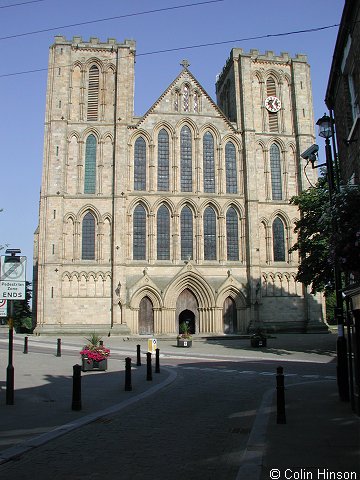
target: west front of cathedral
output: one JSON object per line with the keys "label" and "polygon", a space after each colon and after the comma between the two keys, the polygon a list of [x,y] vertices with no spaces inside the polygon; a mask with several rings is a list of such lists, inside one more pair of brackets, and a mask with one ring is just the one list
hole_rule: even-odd
{"label": "west front of cathedral", "polygon": [[247,333],[261,327],[269,331],[312,331],[324,328],[322,297],[309,294],[309,289],[295,280],[299,258],[288,251],[295,242],[294,223],[299,217],[298,209],[288,201],[316,181],[314,172],[304,175],[300,153],[314,143],[314,124],[309,64],[304,55],[289,56],[233,49],[216,83],[217,102],[211,99],[191,72],[187,60],[181,63],[179,74],[142,117],[134,117],[135,41],[125,40],[122,44],[111,38],[105,43],[93,37],[87,42],[78,37],[68,40],[59,35],[50,49],[46,105],[44,156],[38,227],[35,234],[34,289],[34,311],[37,333],[86,333],[94,331],[122,335],[177,335],[181,322],[186,322],[194,335],[227,335]]}

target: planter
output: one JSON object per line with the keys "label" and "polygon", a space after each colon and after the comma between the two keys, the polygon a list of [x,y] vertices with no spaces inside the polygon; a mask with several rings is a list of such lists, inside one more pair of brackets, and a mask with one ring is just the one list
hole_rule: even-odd
{"label": "planter", "polygon": [[266,347],[267,345],[267,339],[264,337],[254,337],[252,338],[251,339],[251,346],[257,348],[262,347]]}
{"label": "planter", "polygon": [[107,358],[104,359],[100,361],[96,361],[91,359],[86,358],[88,357],[83,357],[82,360],[82,370],[83,372],[88,371],[106,371],[107,369]]}
{"label": "planter", "polygon": [[177,339],[177,347],[181,347],[190,348],[192,345],[192,340],[182,339]]}

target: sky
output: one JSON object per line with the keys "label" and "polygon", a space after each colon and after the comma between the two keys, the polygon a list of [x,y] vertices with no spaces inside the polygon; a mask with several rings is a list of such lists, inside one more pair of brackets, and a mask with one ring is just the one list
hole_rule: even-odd
{"label": "sky", "polygon": [[[206,2],[202,0],[74,0],[0,0],[0,97],[1,124],[0,133],[0,173],[1,177],[0,202],[0,245],[8,244],[10,248],[19,248],[27,258],[27,280],[32,281],[33,235],[38,223],[38,210],[42,171],[45,107],[48,53],[55,35],[62,35],[69,39],[80,35],[85,42],[94,36],[106,42],[108,38],[115,38],[119,42],[129,39],[136,40],[135,91],[135,115],[143,115],[181,71],[180,61],[187,58],[190,70],[210,96],[216,101],[215,88],[216,75],[221,72],[232,48],[241,48],[246,52],[256,48],[262,53],[269,50],[277,54],[288,52],[292,57],[299,53],[306,54],[311,68],[315,118],[320,118],[326,110],[324,100],[334,47],[345,0],[304,0],[300,1],[278,0],[214,0]],[[328,27],[317,31],[284,35],[277,34]]]}

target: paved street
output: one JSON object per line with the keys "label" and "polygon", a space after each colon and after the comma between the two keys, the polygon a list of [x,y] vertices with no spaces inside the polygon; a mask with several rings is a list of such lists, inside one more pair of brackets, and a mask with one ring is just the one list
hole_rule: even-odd
{"label": "paved street", "polygon": [[[249,340],[201,340],[194,342],[192,349],[177,349],[172,339],[158,339],[161,350],[161,374],[153,374],[153,383],[145,380],[146,366],[133,367],[133,392],[124,392],[124,358],[141,343],[144,363],[145,341],[138,339],[121,341],[117,338],[105,339],[112,351],[108,372],[83,374],[83,412],[71,412],[71,366],[80,360],[77,355],[82,338],[65,338],[62,358],[55,358],[54,338],[29,338],[29,355],[24,355],[21,350],[23,338],[17,335],[15,358],[16,379],[15,406],[4,406],[4,385],[2,381],[0,404],[1,439],[0,450],[5,454],[34,435],[49,432],[63,424],[71,425],[67,433],[33,448],[35,441],[27,452],[14,457],[0,466],[0,479],[95,478],[150,479],[215,479],[260,478],[261,471],[268,478],[267,468],[271,463],[266,456],[265,436],[271,436],[266,427],[272,414],[272,395],[275,385],[276,366],[284,365],[286,386],[290,387],[302,384],[315,389],[322,385],[336,391],[334,354],[335,340],[334,335],[305,336],[285,335],[270,340],[268,349],[254,351],[248,347]],[[0,357],[2,365],[6,364],[6,336],[0,336]],[[74,428],[75,424],[94,414],[80,428]],[[256,471],[256,476],[249,475],[249,468]]]}

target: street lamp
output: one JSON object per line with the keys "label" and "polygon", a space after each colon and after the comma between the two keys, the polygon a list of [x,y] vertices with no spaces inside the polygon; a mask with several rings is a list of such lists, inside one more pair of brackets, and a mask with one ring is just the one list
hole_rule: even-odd
{"label": "street lamp", "polygon": [[[337,350],[337,379],[339,395],[341,400],[345,401],[349,401],[349,384],[347,358],[347,351],[346,340],[344,334],[344,316],[343,309],[342,286],[341,271],[338,258],[335,252],[334,265],[334,275],[336,299],[335,315],[338,327]],[[325,138],[325,142],[326,164],[329,188],[330,207],[333,203],[333,198],[339,187],[335,181],[334,168],[330,139],[333,135],[333,121],[328,115],[324,114],[325,115],[316,122],[319,128],[319,136]],[[331,214],[332,235],[337,232],[336,218]]]}

